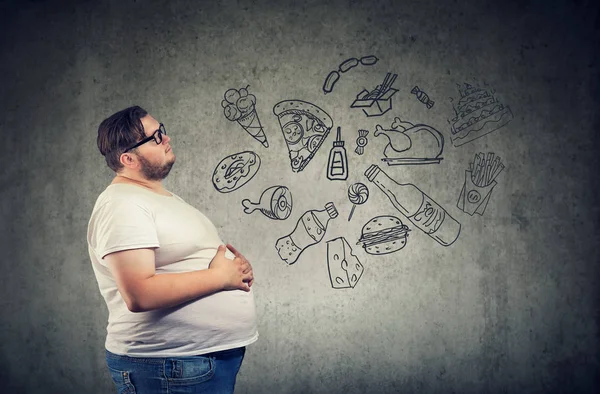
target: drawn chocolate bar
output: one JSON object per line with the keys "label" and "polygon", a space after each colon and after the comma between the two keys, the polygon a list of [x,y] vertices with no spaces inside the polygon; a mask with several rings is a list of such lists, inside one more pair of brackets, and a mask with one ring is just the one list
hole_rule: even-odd
{"label": "drawn chocolate bar", "polygon": [[392,109],[392,97],[398,90],[391,87],[396,79],[397,74],[388,73],[381,84],[376,86],[376,88],[369,92],[368,90],[364,89],[358,94],[351,106],[351,108],[361,108],[364,114],[369,117],[376,116],[380,116]]}

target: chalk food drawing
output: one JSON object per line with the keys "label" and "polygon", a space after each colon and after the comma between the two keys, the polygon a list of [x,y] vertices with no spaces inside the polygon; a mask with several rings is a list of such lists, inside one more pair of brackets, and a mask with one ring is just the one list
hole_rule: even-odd
{"label": "chalk food drawing", "polygon": [[457,147],[486,135],[506,125],[513,119],[513,115],[509,107],[499,102],[494,95],[495,91],[492,89],[488,90],[465,83],[462,86],[457,84],[460,98],[456,106],[454,101],[451,97],[455,114],[453,118],[448,120],[451,127],[451,138],[453,145]]}
{"label": "chalk food drawing", "polygon": [[241,204],[244,208],[244,213],[249,214],[257,210],[270,219],[277,220],[285,220],[290,216],[293,206],[292,195],[290,191],[286,186],[276,185],[268,188],[262,192],[258,202],[254,203],[248,199],[244,199]]}
{"label": "chalk food drawing", "polygon": [[358,131],[358,135],[356,140],[356,144],[357,146],[355,150],[355,154],[362,155],[364,152],[364,147],[368,144],[368,140],[367,135],[368,137],[369,132],[368,130],[360,129]]}
{"label": "chalk food drawing", "polygon": [[351,185],[348,190],[348,196],[349,200],[353,205],[350,213],[348,219],[349,222],[353,215],[356,205],[360,205],[365,203],[368,199],[369,195],[369,188],[364,184],[359,182]]}
{"label": "chalk food drawing", "polygon": [[371,91],[364,89],[358,93],[355,100],[351,105],[351,108],[361,108],[363,112],[367,117],[380,116],[392,109],[392,96],[399,90],[392,88],[392,86],[398,74],[392,74],[388,72],[382,83],[378,85]]}
{"label": "chalk food drawing", "polygon": [[398,117],[396,117],[390,129],[384,129],[381,125],[377,125],[374,133],[374,137],[383,136],[388,139],[388,143],[384,149],[384,158],[381,160],[391,166],[398,165],[407,165],[438,164],[442,159],[442,155],[444,147],[444,138],[442,134],[431,126],[423,124],[413,124],[409,122],[403,121]]}
{"label": "chalk food drawing", "polygon": [[324,82],[323,87],[323,91],[325,95],[332,92],[335,85],[340,78],[342,74],[347,72],[351,69],[359,65],[367,66],[371,66],[376,64],[379,59],[375,56],[369,55],[359,58],[361,59],[354,58],[350,58],[345,60],[338,66],[338,70],[334,70],[329,73]]}
{"label": "chalk food drawing", "polygon": [[260,167],[261,161],[259,156],[255,153],[251,151],[245,151],[243,152],[235,153],[224,158],[220,161],[213,172],[212,183],[216,190],[222,193],[228,193],[238,189],[250,181],[256,174]]}
{"label": "chalk food drawing", "polygon": [[350,245],[344,237],[340,237],[327,241],[327,261],[328,271],[332,288],[336,289],[355,288],[364,271],[364,267],[359,260],[353,253]]}
{"label": "chalk food drawing", "polygon": [[505,167],[499,156],[495,156],[494,152],[488,152],[487,156],[483,153],[476,154],[473,161],[469,163],[469,169],[465,171],[465,180],[457,203],[457,207],[470,215],[476,214],[483,215],[491,196],[493,189],[497,183],[495,180]]}
{"label": "chalk food drawing", "polygon": [[269,145],[261,123],[256,110],[256,97],[248,92],[249,85],[244,88],[238,89],[228,89],[224,95],[224,99],[221,103],[223,108],[225,117],[230,121],[236,121],[248,134],[261,143],[267,149]]}
{"label": "chalk food drawing", "polygon": [[330,180],[346,180],[348,176],[348,164],[347,153],[345,149],[345,142],[341,138],[341,127],[337,126],[337,130],[336,139],[333,143],[332,149],[330,149],[326,176]]}
{"label": "chalk food drawing", "polygon": [[362,246],[367,253],[373,255],[382,255],[392,253],[401,250],[406,246],[409,230],[408,226],[404,225],[399,218],[392,216],[377,216],[368,221],[363,227],[361,232],[361,236],[357,244]]}
{"label": "chalk food drawing", "polygon": [[280,257],[286,264],[290,265],[294,264],[305,249],[320,242],[324,237],[329,221],[338,217],[338,212],[335,206],[332,202],[328,202],[323,210],[309,210],[302,215],[296,224],[296,226],[291,233],[277,240],[275,246]]}
{"label": "chalk food drawing", "polygon": [[394,207],[401,213],[415,226],[443,246],[450,246],[458,239],[462,225],[452,217],[440,205],[414,185],[410,183],[402,184],[395,181],[376,165],[372,165],[366,170],[365,175],[369,181],[375,184],[388,198]]}
{"label": "chalk food drawing", "polygon": [[274,114],[277,116],[287,147],[293,173],[294,172],[299,172],[303,170],[314,156],[324,141],[333,126],[333,122],[330,116],[323,110],[314,104],[300,100],[285,100],[276,104],[273,109]]}
{"label": "chalk food drawing", "polygon": [[412,90],[411,89],[411,93],[416,95],[417,99],[422,103],[425,104],[428,109],[431,109],[434,105],[434,101],[432,101],[426,93],[421,90],[418,86],[414,86]]}

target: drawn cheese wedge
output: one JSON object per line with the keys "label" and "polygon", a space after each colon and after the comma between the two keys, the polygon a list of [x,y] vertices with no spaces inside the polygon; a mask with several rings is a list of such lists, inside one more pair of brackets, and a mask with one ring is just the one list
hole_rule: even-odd
{"label": "drawn cheese wedge", "polygon": [[354,288],[364,272],[364,268],[356,256],[352,252],[350,245],[344,237],[338,237],[327,242],[327,258],[329,274],[332,287],[336,289],[347,288]]}

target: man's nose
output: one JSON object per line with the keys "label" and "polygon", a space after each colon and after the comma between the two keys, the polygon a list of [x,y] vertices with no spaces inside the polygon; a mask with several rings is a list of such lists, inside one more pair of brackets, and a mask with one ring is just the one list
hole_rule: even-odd
{"label": "man's nose", "polygon": [[164,134],[163,133],[162,139],[162,143],[164,144],[169,142],[170,141],[170,137],[168,135]]}

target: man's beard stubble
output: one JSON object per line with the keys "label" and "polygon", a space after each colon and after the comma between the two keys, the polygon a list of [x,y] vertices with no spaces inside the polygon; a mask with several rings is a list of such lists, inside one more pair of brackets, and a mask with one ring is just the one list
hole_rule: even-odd
{"label": "man's beard stubble", "polygon": [[165,179],[168,175],[175,161],[175,158],[168,162],[163,165],[158,165],[150,163],[149,161],[140,155],[138,155],[141,165],[141,170],[145,178],[149,180],[155,181],[159,181]]}

